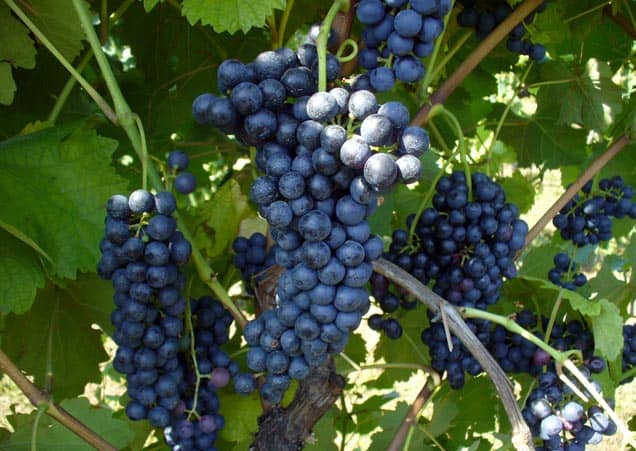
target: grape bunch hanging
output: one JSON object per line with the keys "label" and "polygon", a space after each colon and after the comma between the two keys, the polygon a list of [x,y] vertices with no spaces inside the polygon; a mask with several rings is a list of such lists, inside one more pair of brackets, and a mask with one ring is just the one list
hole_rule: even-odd
{"label": "grape bunch hanging", "polygon": [[414,83],[424,78],[425,68],[420,59],[428,56],[433,52],[435,40],[441,35],[445,25],[444,18],[450,11],[452,3],[448,0],[362,0],[356,9],[357,18],[365,27],[362,33],[363,48],[359,52],[358,62],[361,67],[368,70],[368,79],[373,90],[381,92],[390,90],[394,86],[396,79],[408,83]]}
{"label": "grape bunch hanging", "polygon": [[[372,234],[367,219],[376,209],[378,195],[388,191],[397,183],[410,183],[418,180],[421,170],[420,156],[429,148],[428,135],[422,128],[409,126],[409,112],[401,103],[393,101],[380,105],[372,92],[365,90],[352,91],[345,85],[332,87],[329,91],[317,91],[316,48],[305,43],[296,52],[286,49],[261,53],[250,65],[228,60],[219,67],[219,85],[225,97],[203,94],[194,101],[193,110],[196,119],[239,137],[242,141],[256,146],[256,165],[264,174],[252,183],[251,197],[268,223],[275,246],[270,252],[278,265],[284,268],[276,290],[276,307],[247,324],[243,334],[250,347],[246,362],[252,371],[268,373],[260,392],[271,404],[280,402],[292,379],[305,379],[313,367],[324,364],[329,356],[343,350],[350,332],[357,327],[369,307],[368,295],[364,287],[372,273],[371,262],[382,254],[383,242]],[[267,267],[263,239],[254,234],[250,239],[239,238],[233,243],[236,264],[247,276]],[[339,77],[337,60],[327,58],[328,81]],[[253,123],[261,123],[258,118],[268,118],[262,133],[255,134]],[[221,108],[233,122],[220,121],[216,113]],[[281,91],[277,103],[269,100],[271,91]]]}

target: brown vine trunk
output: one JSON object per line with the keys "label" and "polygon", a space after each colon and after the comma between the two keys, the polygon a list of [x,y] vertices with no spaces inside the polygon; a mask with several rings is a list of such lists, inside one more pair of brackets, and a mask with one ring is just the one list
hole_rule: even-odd
{"label": "brown vine trunk", "polygon": [[302,449],[314,426],[317,422],[331,407],[339,397],[345,385],[345,379],[336,373],[333,362],[331,358],[328,364],[317,368],[304,380],[300,384],[292,402],[285,408],[276,407],[263,415],[259,419],[259,429],[249,449],[255,451],[296,451]]}

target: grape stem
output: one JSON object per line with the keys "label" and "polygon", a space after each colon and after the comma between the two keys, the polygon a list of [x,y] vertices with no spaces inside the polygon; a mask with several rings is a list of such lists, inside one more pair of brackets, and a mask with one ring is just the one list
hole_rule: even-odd
{"label": "grape stem", "polygon": [[283,13],[280,21],[279,28],[277,33],[278,37],[277,46],[279,48],[283,47],[285,41],[284,37],[289,17],[294,5],[294,0],[287,0],[285,9]]}
{"label": "grape stem", "polygon": [[622,374],[621,381],[621,383],[628,381],[631,378],[636,377],[636,367],[633,367],[628,371]]}
{"label": "grape stem", "polygon": [[[427,88],[438,79],[441,72],[458,51],[463,47],[467,40],[473,36],[473,30],[467,30],[457,41],[453,46],[444,56],[444,57],[436,67],[431,71],[430,80],[425,81],[425,87]],[[431,66],[429,69],[433,69]]]}
{"label": "grape stem", "polygon": [[531,342],[551,356],[555,362],[562,363],[568,359],[569,352],[562,352],[555,349],[533,334],[529,332],[511,319],[479,309],[467,307],[465,307],[458,309],[464,318],[475,318],[487,320],[502,326],[511,332],[519,335]]}
{"label": "grape stem", "polygon": [[512,442],[517,450],[529,450],[534,449],[532,442],[532,435],[520,411],[510,383],[506,375],[496,361],[470,329],[456,308],[420,282],[410,274],[394,264],[381,258],[373,262],[373,269],[405,289],[410,294],[421,302],[437,316],[443,308],[447,317],[449,326],[453,333],[476,359],[484,369],[495,386],[512,426]]}
{"label": "grape stem", "polygon": [[[434,74],[437,74],[441,66],[443,68],[448,61],[446,58],[437,68],[435,65],[441,46],[442,47],[444,38],[446,34],[448,22],[452,14],[449,13],[445,15],[442,34],[436,38],[436,42],[428,63],[429,69],[426,73],[420,88],[423,95],[427,95],[428,88],[433,79]],[[452,0],[450,8],[451,12],[455,5],[455,1]],[[434,66],[436,71],[433,71]]]}
{"label": "grape stem", "polygon": [[94,431],[83,423],[78,420],[63,408],[57,405],[50,400],[49,396],[45,394],[27,378],[9,357],[0,349],[0,371],[8,376],[17,386],[35,407],[41,410],[41,406],[47,406],[46,413],[92,446],[100,450],[116,451],[117,448],[105,440]]}
{"label": "grape stem", "polygon": [[[560,287],[559,291],[548,322],[545,332],[545,336],[549,338],[551,335],[556,319],[559,310],[563,299],[564,287]],[[576,251],[576,247],[571,246],[571,251],[569,256],[570,262],[567,274],[570,279],[572,274],[575,263]]]}
{"label": "grape stem", "polygon": [[464,307],[460,309],[462,316],[487,320],[505,327],[509,331],[519,335],[536,345],[551,356],[557,364],[566,368],[599,404],[616,424],[632,446],[636,447],[636,443],[632,437],[630,431],[603,398],[590,383],[587,378],[583,375],[570,358],[570,355],[578,354],[577,358],[581,359],[580,352],[576,351],[561,352],[553,348],[543,341],[523,328],[514,321],[496,314],[473,308]]}
{"label": "grape stem", "polygon": [[318,74],[319,78],[318,83],[318,91],[326,91],[327,83],[327,65],[327,48],[328,40],[332,24],[337,13],[341,11],[347,12],[350,6],[349,0],[335,0],[328,12],[320,27],[320,31],[316,43],[318,55]]}
{"label": "grape stem", "polygon": [[552,219],[582,188],[597,173],[631,141],[627,134],[615,140],[605,152],[598,157],[542,216],[529,231],[527,235],[524,248],[520,249],[515,258],[518,258],[521,254],[548,224]]}
{"label": "grape stem", "polygon": [[635,450],[636,448],[636,441],[632,435],[632,433],[625,424],[608,404],[604,398],[596,390],[571,360],[567,359],[563,362],[563,366],[571,372],[592,397],[604,410],[607,414],[618,427],[624,435],[624,440],[628,442]]}
{"label": "grape stem", "polygon": [[[161,179],[145,148],[145,135],[138,116],[132,112],[124,97],[107,60],[91,22],[89,12],[85,3],[81,0],[73,0],[73,4],[77,12],[97,61],[101,72],[113,100],[119,123],[126,133],[132,145],[146,170],[150,185],[156,190],[161,192],[164,188]],[[241,312],[218,281],[212,269],[206,261],[200,250],[196,245],[190,232],[180,215],[174,213],[178,226],[184,236],[192,244],[192,259],[202,281],[209,287],[219,300],[230,312],[239,326],[243,328],[247,321]]]}
{"label": "grape stem", "polygon": [[431,397],[435,390],[435,384],[431,384],[431,378],[427,378],[424,385],[407,411],[396,433],[387,448],[387,451],[401,451],[406,440],[413,427],[417,422],[417,418]]}
{"label": "grape stem", "polygon": [[458,140],[458,144],[462,165],[463,163],[468,191],[468,199],[473,200],[472,191],[472,182],[470,164],[466,150],[465,139],[461,126],[455,115],[439,103],[431,110],[430,117],[433,117],[438,114],[442,115],[447,122],[449,126],[453,129]]}
{"label": "grape stem", "polygon": [[498,26],[488,35],[462,63],[457,69],[431,96],[428,102],[422,106],[413,120],[411,124],[421,126],[425,124],[433,106],[444,103],[449,96],[495,47],[507,36],[510,31],[522,21],[544,1],[542,0],[525,0]]}
{"label": "grape stem", "polygon": [[32,21],[28,17],[13,0],[3,0],[10,8],[22,21],[26,26],[38,39],[82,86],[86,92],[95,102],[109,120],[115,124],[119,123],[117,115],[113,109],[108,103],[78,71],[71,64]]}
{"label": "grape stem", "polygon": [[454,151],[444,163],[442,167],[438,172],[434,180],[433,180],[416,213],[410,228],[409,233],[408,245],[413,247],[413,242],[415,235],[416,228],[420,218],[432,197],[435,190],[435,187],[440,178],[446,173],[446,170],[451,163],[453,157],[456,151]]}
{"label": "grape stem", "polygon": [[622,1],[623,5],[625,9],[629,16],[629,20],[620,14],[614,15],[612,11],[612,6],[608,4],[603,9],[603,15],[607,16],[627,33],[632,39],[636,39],[636,27],[635,20],[628,3],[626,1]]}
{"label": "grape stem", "polygon": [[488,148],[486,156],[486,171],[488,176],[490,176],[490,163],[492,159],[492,154],[498,138],[505,121],[512,107],[514,101],[516,97],[516,91],[523,86],[525,81],[533,67],[534,63],[531,62],[520,80],[515,88],[515,91],[506,105],[503,112],[499,119],[491,142]]}

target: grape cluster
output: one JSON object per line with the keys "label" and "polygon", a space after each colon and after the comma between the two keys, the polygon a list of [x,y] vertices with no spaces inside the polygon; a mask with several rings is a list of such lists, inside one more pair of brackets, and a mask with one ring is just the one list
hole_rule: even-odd
{"label": "grape cluster", "polygon": [[[304,120],[309,119],[305,110],[305,106],[310,96],[317,91],[318,67],[318,57],[315,45],[307,43],[300,46],[296,52],[288,48],[284,48],[260,53],[253,62],[247,64],[235,59],[224,60],[217,70],[217,88],[223,96],[217,96],[211,93],[203,93],[194,100],[192,108],[193,117],[196,122],[203,125],[213,125],[228,135],[233,135],[241,142],[247,145],[261,147],[266,143],[278,143],[284,146],[296,145],[296,130]],[[334,55],[327,54],[327,81],[333,81],[340,75],[340,63]]]}
{"label": "grape cluster", "polygon": [[[425,285],[432,281],[434,291],[456,305],[484,309],[498,300],[504,278],[516,277],[513,255],[523,247],[528,229],[526,223],[519,219],[519,212],[516,206],[506,202],[505,195],[500,186],[483,174],[475,173],[471,176],[472,200],[468,196],[469,191],[465,174],[456,170],[451,175],[441,177],[436,186],[432,207],[425,209],[415,224],[413,242],[409,246],[408,231],[394,230],[391,244],[385,258],[408,272]],[[433,323],[423,331],[421,337],[430,350],[433,367],[440,372],[447,371],[449,382],[454,389],[463,386],[466,372],[472,375],[481,373],[481,367],[455,336],[451,338],[453,350],[449,350],[445,331],[441,324]],[[412,308],[417,304],[399,287],[392,287],[387,278],[375,273],[371,280],[371,292],[385,314],[369,317],[369,325],[376,330],[384,330],[389,337],[395,326],[391,326],[389,331],[385,330],[386,315],[395,312],[399,307]],[[468,322],[469,326],[486,346],[491,346],[502,358],[506,357],[510,345],[503,330],[494,333],[488,322],[473,320]],[[529,342],[515,340],[514,364],[507,365],[511,370],[528,371],[527,360],[537,348]],[[416,218],[413,214],[406,220],[409,230]],[[526,362],[519,355],[525,345]]]}
{"label": "grape cluster", "polygon": [[[255,372],[268,372],[261,390],[264,399],[274,404],[280,401],[292,378],[304,379],[312,367],[323,364],[331,354],[340,352],[346,344],[349,332],[357,327],[369,306],[368,295],[364,288],[372,272],[371,262],[382,254],[383,244],[379,237],[372,236],[366,218],[377,208],[377,194],[390,190],[397,182],[410,183],[418,179],[421,171],[419,156],[429,148],[429,137],[423,129],[409,126],[409,112],[400,102],[388,102],[380,106],[373,92],[363,90],[352,92],[338,86],[326,92],[316,92],[316,48],[304,43],[295,53],[288,49],[261,53],[251,65],[230,60],[219,65],[219,88],[230,97],[220,97],[204,94],[195,99],[193,106],[195,120],[217,126],[224,132],[236,134],[242,141],[257,146],[256,165],[264,174],[251,185],[251,197],[270,226],[270,233],[277,245],[274,261],[285,269],[278,281],[276,298],[277,308],[248,323],[243,333],[250,348],[247,357],[248,366]],[[337,60],[327,58],[328,80],[335,80],[339,74]],[[232,116],[232,122],[218,121],[219,108]],[[253,116],[272,119],[265,128],[252,127],[262,122]],[[240,243],[236,259],[242,260]]]}
{"label": "grape cluster", "polygon": [[[623,338],[624,342],[622,364],[622,371],[625,372],[629,371],[636,367],[636,325],[632,324],[633,325],[625,325],[623,328]],[[627,378],[629,379],[622,381],[626,383],[632,380],[634,378]]]}
{"label": "grape cluster", "polygon": [[[604,436],[614,435],[618,429],[616,425],[598,405],[591,405],[586,409],[572,391],[570,387],[560,380],[555,370],[547,370],[538,376],[538,385],[529,395],[522,414],[534,437],[538,437],[542,442],[542,446],[538,446],[536,450],[569,450],[574,451],[585,450],[587,445],[598,445]],[[583,368],[584,372],[588,374],[588,379],[597,392],[602,395],[601,385],[589,378],[590,373]]]}
{"label": "grape cluster", "polygon": [[118,347],[113,364],[116,370],[126,375],[129,395],[131,399],[126,408],[129,417],[136,420],[148,418],[154,426],[162,427],[167,425],[170,409],[174,408],[178,399],[176,390],[160,391],[157,385],[162,380],[179,380],[179,340],[184,328],[182,315],[185,308],[185,301],[181,294],[185,279],[179,268],[188,262],[191,252],[191,245],[176,228],[176,221],[171,216],[177,205],[172,193],[161,192],[154,196],[146,190],[136,190],[127,197],[123,195],[115,195],[108,199],[105,237],[100,246],[102,254],[97,271],[102,278],[110,279],[115,290],[114,299],[117,308],[112,312],[111,320],[115,328],[113,338]]}
{"label": "grape cluster", "polygon": [[[527,224],[519,218],[519,209],[513,204],[507,203],[503,189],[483,173],[472,173],[472,199],[469,199],[466,177],[463,172],[455,171],[451,176],[442,176],[436,185],[432,207],[426,208],[422,213],[415,227],[417,249],[412,253],[390,252],[385,257],[408,271],[412,271],[415,277],[425,283],[432,279],[434,291],[455,305],[484,309],[498,300],[504,277],[509,279],[517,276],[513,258],[516,252],[523,247],[528,229]],[[401,233],[397,248],[406,245],[407,233]],[[410,229],[413,218],[406,222]]]}
{"label": "grape cluster", "polygon": [[636,220],[636,203],[632,200],[634,192],[632,187],[625,184],[624,180],[619,175],[609,179],[601,179],[598,184],[598,190],[594,190],[592,181],[587,182],[579,193],[565,205],[561,211],[553,218],[553,223],[560,232],[561,237],[579,247],[591,244],[596,244],[602,241],[608,241],[612,236],[612,218],[618,218],[629,217]]}
{"label": "grape cluster", "polygon": [[451,1],[444,0],[361,0],[356,11],[358,20],[366,26],[361,36],[365,46],[361,49],[358,58],[359,65],[368,70],[368,80],[373,90],[381,92],[390,90],[397,79],[409,83],[414,83],[424,76],[425,68],[420,59],[432,54],[435,39],[441,34],[444,28],[444,18],[451,10]]}
{"label": "grape cluster", "polygon": [[[482,40],[488,36],[491,32],[513,12],[514,8],[510,6],[509,2],[505,0],[458,0],[463,7],[462,11],[457,16],[457,21],[460,26],[475,29],[475,34],[478,39]],[[523,23],[517,25],[508,35],[507,46],[508,50],[512,52],[524,55],[528,55],[531,59],[539,62],[544,60],[546,56],[546,50],[543,45],[534,43],[529,39],[524,39],[526,32],[526,25],[532,23],[536,14],[544,11],[547,6],[547,2],[543,2],[535,11],[525,18]]]}
{"label": "grape cluster", "polygon": [[[560,286],[572,291],[576,290],[577,287],[581,287],[587,283],[587,279],[585,275],[581,273],[577,273],[578,265],[570,260],[569,256],[565,253],[562,252],[555,255],[554,262],[555,267],[549,270],[548,275],[549,280],[556,285]],[[570,276],[570,280],[566,281],[563,280],[563,275],[564,273]]]}
{"label": "grape cluster", "polygon": [[[223,427],[223,417],[218,413],[219,403],[216,390],[228,384],[233,375],[255,386],[252,375],[239,374],[239,366],[219,347],[228,341],[229,331],[233,318],[220,302],[208,296],[186,302],[182,294],[186,280],[180,268],[189,261],[192,249],[190,244],[176,228],[176,223],[172,215],[176,207],[176,200],[171,193],[161,192],[154,196],[146,190],[136,190],[128,196],[114,195],[108,200],[105,236],[100,246],[102,254],[97,270],[100,277],[112,280],[116,308],[110,316],[115,329],[113,338],[118,346],[113,363],[115,369],[126,376],[127,391],[130,398],[125,412],[131,420],[147,419],[153,427],[163,428],[166,441],[174,450],[189,449],[212,449],[217,431]],[[186,317],[190,326],[186,331]]]}
{"label": "grape cluster", "polygon": [[232,244],[232,248],[235,254],[233,262],[236,268],[240,270],[247,292],[253,292],[252,277],[275,264],[275,256],[278,246],[273,246],[268,253],[266,248],[267,244],[267,239],[262,233],[258,232],[253,234],[249,238],[241,237],[236,237]]}
{"label": "grape cluster", "polygon": [[176,191],[184,195],[192,193],[196,188],[196,179],[193,174],[189,172],[185,172],[189,165],[189,156],[184,152],[180,150],[174,150],[169,153],[167,160],[167,165],[168,169],[175,172],[176,176],[174,182],[174,186]]}
{"label": "grape cluster", "polygon": [[[383,246],[380,238],[371,236],[367,217],[375,210],[377,194],[390,189],[397,181],[410,182],[419,178],[420,164],[418,157],[428,146],[428,137],[422,129],[408,126],[408,111],[396,101],[380,106],[370,91],[358,91],[351,94],[341,108],[336,110],[336,96],[322,91],[311,96],[306,107],[310,119],[299,126],[298,141],[302,143],[294,149],[281,147],[266,159],[266,175],[256,180],[250,193],[270,225],[272,236],[279,247],[276,256],[277,263],[286,269],[279,280],[277,295],[278,308],[249,323],[245,330],[245,337],[251,347],[247,357],[249,367],[255,371],[268,371],[268,377],[262,389],[263,396],[271,402],[278,402],[289,384],[290,378],[304,379],[312,367],[324,363],[329,354],[340,352],[346,343],[349,332],[357,327],[369,305],[368,296],[364,288],[372,273],[371,262],[381,255]],[[359,122],[360,134],[349,136],[345,128],[338,124],[345,121]],[[389,146],[400,156],[396,159],[391,155],[373,150]],[[323,125],[328,120],[336,123]],[[263,151],[273,148],[265,145]]]}
{"label": "grape cluster", "polygon": [[[554,365],[549,354],[538,348],[535,344],[521,336],[510,332],[501,325],[494,326],[487,321],[474,319],[466,321],[469,327],[506,373],[513,374],[525,373],[536,376],[546,368],[554,371]],[[452,388],[462,388],[464,381],[464,372],[474,376],[482,372],[480,365],[455,337],[451,336],[453,350],[449,351],[443,324],[434,323],[422,332],[422,341],[428,346],[431,357],[431,366],[440,372],[447,371],[449,384]],[[548,342],[554,348],[561,351],[575,349],[581,351],[587,370],[596,373],[601,372],[605,367],[605,361],[593,355],[594,347],[593,335],[582,322],[575,320],[562,324],[554,324]],[[515,320],[518,324],[541,340],[545,339],[542,330],[547,329],[548,319],[543,317],[540,323],[535,314],[527,310],[517,312]]]}
{"label": "grape cluster", "polygon": [[170,412],[169,422],[164,428],[164,437],[167,444],[174,450],[213,450],[217,432],[223,428],[225,423],[224,417],[219,413],[220,403],[217,390],[228,385],[232,378],[237,379],[247,376],[255,386],[252,376],[239,372],[239,367],[220,347],[228,341],[230,326],[233,320],[228,311],[224,309],[220,302],[208,296],[204,296],[197,300],[190,300],[190,318],[192,326],[192,333],[182,337],[182,348],[179,353],[179,373],[181,382],[176,385],[171,385],[166,381],[157,384],[157,391],[162,390],[178,393],[178,401]]}

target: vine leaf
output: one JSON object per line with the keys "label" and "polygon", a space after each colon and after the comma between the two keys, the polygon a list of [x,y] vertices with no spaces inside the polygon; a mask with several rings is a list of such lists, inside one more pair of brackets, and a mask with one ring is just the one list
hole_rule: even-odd
{"label": "vine leaf", "polygon": [[260,27],[264,25],[267,17],[271,16],[275,9],[285,9],[286,0],[263,0],[259,1],[245,0],[184,0],[182,11],[192,26],[200,21],[204,25],[211,25],[217,33],[228,32],[232,34],[240,30],[246,34],[252,27]]}
{"label": "vine leaf", "polygon": [[84,282],[70,284],[66,289],[50,284],[38,291],[36,299],[31,309],[25,315],[11,315],[7,320],[3,343],[3,349],[18,366],[27,373],[34,376],[34,383],[41,387],[45,386],[45,378],[47,370],[47,354],[50,353],[51,367],[54,376],[53,391],[56,400],[66,399],[82,393],[87,382],[98,382],[101,378],[99,364],[109,359],[103,348],[100,331],[90,327],[94,322],[107,323],[109,303],[99,292],[100,288],[97,284],[90,284],[88,277]]}
{"label": "vine leaf", "polygon": [[521,213],[527,213],[534,203],[536,193],[532,186],[519,170],[515,170],[510,178],[508,177],[500,181],[503,188],[506,194],[507,200],[517,205]]}
{"label": "vine leaf", "polygon": [[204,249],[209,257],[214,257],[220,255],[236,236],[239,229],[241,220],[250,213],[247,196],[241,192],[240,186],[235,180],[230,179],[217,191],[212,199],[202,205],[201,212],[208,212],[196,217],[199,222],[195,225],[196,229],[194,241],[199,248]]}
{"label": "vine leaf", "polygon": [[65,278],[75,278],[77,271],[93,270],[99,258],[98,244],[103,234],[104,208],[108,197],[114,193],[126,191],[126,183],[124,179],[116,175],[109,162],[118,142],[97,135],[94,129],[75,123],[17,137],[0,143],[0,190],[6,193],[4,208],[0,210],[0,220],[12,226],[37,243],[53,260],[50,270],[53,275]]}
{"label": "vine leaf", "polygon": [[[616,359],[623,348],[622,329],[623,321],[618,307],[606,299],[595,299],[591,300],[574,291],[564,289],[559,292],[563,299],[568,301],[570,307],[585,316],[591,325],[597,353],[610,361]],[[560,288],[545,279],[527,276],[521,276],[506,283],[505,291],[508,297],[512,294],[515,298],[528,299],[536,296],[543,304],[556,298]],[[547,310],[551,309],[551,304]]]}
{"label": "vine leaf", "polygon": [[35,68],[35,63],[36,49],[27,29],[16,19],[12,15],[10,9],[1,3],[0,11],[0,104],[8,105],[12,103],[16,87],[12,74],[12,66],[30,69]]}
{"label": "vine leaf", "polygon": [[581,125],[585,128],[601,132],[605,131],[612,123],[621,110],[621,88],[612,82],[612,72],[608,63],[590,57],[583,66],[569,67],[560,63],[549,63],[542,72],[547,80],[571,79],[567,84],[551,85],[540,88],[543,96],[560,99],[560,105],[558,123],[567,126],[574,124]]}
{"label": "vine leaf", "polygon": [[623,343],[622,329],[623,327],[623,320],[617,306],[611,303],[606,299],[601,299],[598,303],[600,307],[600,314],[592,318],[592,328],[595,341],[595,348],[596,352],[610,361],[615,359],[622,353]]}
{"label": "vine leaf", "polygon": [[8,105],[13,102],[15,92],[17,88],[14,80],[12,76],[11,67],[9,63],[4,62],[0,62],[0,104]]}
{"label": "vine leaf", "polygon": [[162,1],[163,0],[143,0],[144,6],[145,11],[147,12],[151,11],[154,7]]}
{"label": "vine leaf", "polygon": [[10,235],[5,230],[0,230],[0,240],[3,249],[0,255],[0,312],[5,313],[9,312],[24,313],[29,309],[36,295],[36,289],[44,286],[45,280],[44,270],[36,253],[24,243]]}
{"label": "vine leaf", "polygon": [[[91,406],[86,398],[77,398],[62,402],[61,406],[74,416],[81,419],[84,423],[119,449],[126,447],[135,436],[129,426],[129,422],[113,418],[113,412],[107,408]],[[44,451],[57,451],[61,449],[74,451],[93,450],[93,448],[61,424],[46,415],[40,419],[37,430],[37,449]],[[2,449],[19,451],[24,450],[31,450],[32,432],[37,411],[27,415],[17,414],[7,417],[16,431],[2,444]]]}
{"label": "vine leaf", "polygon": [[83,46],[83,42],[85,35],[80,23],[75,14],[71,13],[69,18],[69,9],[60,7],[59,0],[29,0],[29,7],[24,9],[25,12],[38,28],[46,34],[46,36],[53,44],[67,59],[71,61],[78,56]]}
{"label": "vine leaf", "polygon": [[224,412],[224,416],[227,423],[230,427],[223,428],[219,437],[228,442],[239,442],[250,436],[256,432],[258,425],[257,421],[261,411],[261,405],[258,397],[255,393],[251,396],[245,396],[234,393],[224,393],[222,402],[226,405],[233,407]]}

